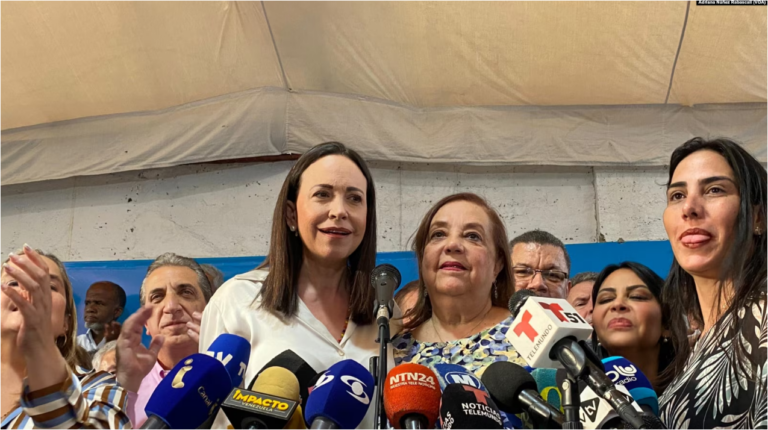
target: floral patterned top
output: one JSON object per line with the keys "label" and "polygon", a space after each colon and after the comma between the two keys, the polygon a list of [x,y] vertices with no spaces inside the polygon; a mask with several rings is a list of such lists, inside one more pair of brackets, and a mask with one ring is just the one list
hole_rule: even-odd
{"label": "floral patterned top", "polygon": [[[765,298],[738,311],[738,318],[742,320],[742,330],[736,333],[729,314],[723,322],[726,328],[717,332],[710,330],[698,340],[682,373],[673,380],[660,398],[660,418],[668,428],[768,428],[768,404],[766,394],[768,369],[767,358],[768,339],[766,321],[766,303]],[[741,342],[750,360],[743,362],[744,372],[738,371],[735,362],[735,342]]]}
{"label": "floral patterned top", "polygon": [[[392,341],[395,365],[403,363],[414,363],[423,365],[428,367],[443,363],[459,365],[480,378],[487,367],[492,363],[498,361],[509,361],[526,367],[526,363],[506,338],[506,334],[514,318],[510,316],[495,326],[467,338],[446,342],[421,342],[413,338],[410,332],[397,337]],[[520,428],[524,425],[517,416],[508,416],[502,412],[505,428]],[[523,421],[527,421],[526,417],[522,416]]]}

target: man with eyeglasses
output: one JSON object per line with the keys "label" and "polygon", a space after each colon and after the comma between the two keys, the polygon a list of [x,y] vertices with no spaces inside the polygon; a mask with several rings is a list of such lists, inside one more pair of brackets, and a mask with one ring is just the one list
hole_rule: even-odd
{"label": "man with eyeglasses", "polygon": [[539,296],[555,298],[566,299],[570,285],[569,277],[570,265],[570,258],[562,242],[552,234],[541,230],[533,230],[519,235],[510,242],[511,260],[516,290],[527,289],[531,290]]}

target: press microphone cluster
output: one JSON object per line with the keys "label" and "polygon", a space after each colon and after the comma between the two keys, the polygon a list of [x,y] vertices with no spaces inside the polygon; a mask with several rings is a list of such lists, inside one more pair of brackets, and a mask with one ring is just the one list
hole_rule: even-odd
{"label": "press microphone cluster", "polygon": [[367,412],[373,397],[374,389],[374,378],[365,367],[352,360],[343,360],[330,367],[318,380],[311,392],[307,401],[305,413],[305,419],[312,429],[353,429],[359,426]]}
{"label": "press microphone cluster", "polygon": [[158,385],[148,401],[145,410],[148,418],[142,427],[146,429],[185,428],[198,428],[212,422],[228,392],[241,383],[250,355],[250,343],[242,337],[229,334],[222,334],[211,345],[205,354],[192,354],[177,364]]}
{"label": "press microphone cluster", "polygon": [[634,428],[647,428],[640,413],[635,410],[630,397],[618,389],[606,374],[601,362],[583,341],[589,338],[593,329],[566,300],[531,296],[525,289],[515,293],[509,303],[510,311],[515,318],[506,335],[508,340],[531,367],[564,368],[575,381],[582,381],[602,399],[606,401],[624,421]]}

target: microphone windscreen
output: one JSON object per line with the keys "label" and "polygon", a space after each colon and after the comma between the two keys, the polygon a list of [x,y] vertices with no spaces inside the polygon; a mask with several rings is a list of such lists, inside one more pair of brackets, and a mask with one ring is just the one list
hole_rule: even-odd
{"label": "microphone windscreen", "polygon": [[272,367],[280,367],[288,370],[297,378],[299,385],[299,392],[301,397],[302,407],[305,408],[309,393],[309,389],[313,386],[317,379],[317,372],[303,359],[292,350],[285,350],[269,361],[259,372],[251,382],[250,389],[256,380],[263,371]]}
{"label": "microphone windscreen", "polygon": [[287,423],[283,428],[286,429],[307,429],[302,412],[302,408],[299,404],[291,417]]}
{"label": "microphone windscreen", "polygon": [[483,374],[482,381],[496,404],[505,412],[515,414],[526,412],[525,408],[518,400],[518,394],[525,389],[529,389],[538,392],[535,380],[523,367],[510,362],[497,361],[489,365]]}
{"label": "microphone windscreen", "polygon": [[394,367],[387,375],[383,391],[384,408],[390,422],[395,428],[399,429],[405,426],[403,419],[409,415],[416,414],[425,418],[427,422],[427,428],[433,428],[438,417],[441,397],[441,393],[435,373],[426,366],[412,363],[406,363]]}
{"label": "microphone windscreen", "polygon": [[392,301],[394,293],[401,281],[401,276],[399,270],[395,267],[389,264],[382,264],[375,267],[371,273],[371,283],[376,292],[377,305],[381,306],[385,305]]}
{"label": "microphone windscreen", "polygon": [[659,414],[658,397],[650,382],[640,369],[624,357],[617,356],[613,356],[602,360],[607,375],[613,382],[616,386],[623,385],[628,391],[637,404],[641,406],[645,405],[649,407],[655,416]]}
{"label": "microphone windscreen", "polygon": [[249,341],[242,337],[234,334],[225,333],[218,336],[209,347],[205,354],[217,359],[223,364],[229,375],[232,383],[232,388],[241,386],[249,361],[251,348]]}
{"label": "microphone windscreen", "polygon": [[503,421],[499,410],[488,393],[477,388],[461,384],[449,384],[443,392],[440,410],[441,427],[446,430],[455,429],[503,429]]}
{"label": "microphone windscreen", "polygon": [[441,390],[444,390],[447,385],[454,384],[462,384],[467,385],[487,391],[485,387],[477,376],[469,372],[462,366],[454,364],[440,363],[431,366],[438,378]]}
{"label": "microphone windscreen", "polygon": [[299,391],[299,383],[296,377],[287,369],[280,367],[272,367],[262,371],[259,377],[255,380],[251,390],[252,391],[295,401],[298,401],[300,396]]}
{"label": "microphone windscreen", "polygon": [[161,419],[171,428],[197,428],[202,424],[213,414],[231,389],[231,380],[227,371],[221,362],[207,355],[199,354],[193,354],[179,362],[160,382],[149,399],[145,408],[145,412],[148,417],[154,415]]}
{"label": "microphone windscreen", "polygon": [[343,360],[330,367],[316,383],[308,399],[305,411],[305,420],[310,426],[316,417],[323,417],[335,423],[341,429],[354,429],[362,422],[372,401],[375,381],[367,369],[353,360]]}
{"label": "microphone windscreen", "polygon": [[525,303],[528,298],[537,295],[531,290],[523,289],[515,292],[510,299],[508,303],[508,308],[513,318],[516,318],[518,313],[520,309]]}
{"label": "microphone windscreen", "polygon": [[542,398],[557,409],[561,409],[561,398],[562,400],[561,385],[562,381],[568,376],[564,369],[539,368],[532,370],[531,375],[536,383],[537,387],[537,390]]}

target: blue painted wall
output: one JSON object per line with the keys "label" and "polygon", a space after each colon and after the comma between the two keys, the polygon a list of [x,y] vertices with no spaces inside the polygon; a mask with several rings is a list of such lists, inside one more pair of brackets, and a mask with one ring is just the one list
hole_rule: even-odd
{"label": "blue painted wall", "polygon": [[[649,241],[647,242],[601,243],[565,245],[572,260],[571,275],[584,271],[599,271],[608,264],[630,261],[636,261],[648,266],[665,278],[672,262],[672,252],[668,241]],[[151,260],[130,260],[124,261],[80,262],[64,263],[72,282],[78,314],[78,333],[85,333],[82,323],[84,297],[88,287],[96,281],[109,280],[117,283],[125,289],[127,296],[126,310],[120,320],[121,322],[139,307],[139,289]],[[251,270],[264,260],[263,256],[257,257],[206,258],[198,259],[199,263],[211,263],[224,273],[226,279]],[[397,267],[402,272],[402,285],[418,277],[414,253],[409,252],[378,253],[378,263],[388,263]],[[148,344],[148,338],[145,334],[145,343]]]}

